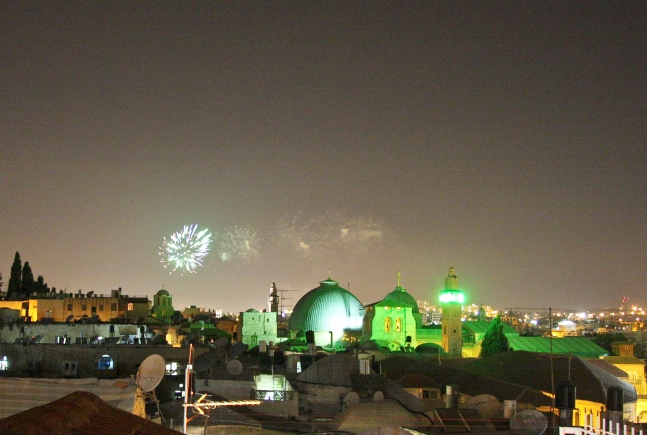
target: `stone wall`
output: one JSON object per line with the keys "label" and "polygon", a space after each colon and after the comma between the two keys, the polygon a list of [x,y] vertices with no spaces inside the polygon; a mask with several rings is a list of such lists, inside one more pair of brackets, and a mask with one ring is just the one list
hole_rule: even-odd
{"label": "stone wall", "polygon": [[68,336],[71,343],[76,343],[76,338],[86,338],[88,342],[92,337],[99,336],[103,338],[113,337],[121,337],[125,335],[131,336],[152,338],[152,334],[148,332],[144,325],[143,334],[141,327],[137,325],[127,324],[69,324],[65,323],[53,324],[25,323],[21,324],[0,325],[0,343],[15,343],[19,340],[30,337],[40,337],[39,343],[48,344],[56,344],[56,337]]}
{"label": "stone wall", "polygon": [[[138,367],[145,358],[153,354],[160,354],[167,363],[176,362],[181,369],[182,374],[187,362],[189,352],[187,348],[177,348],[169,346],[135,345],[81,345],[33,344],[29,345],[0,343],[0,360],[7,357],[7,369],[0,371],[0,376],[55,378],[63,377],[65,373],[63,369],[66,363],[75,363],[76,375],[67,375],[71,377],[77,377],[81,378],[94,377],[102,379],[123,378],[136,374]],[[98,369],[98,363],[106,355],[112,362],[112,369]],[[210,349],[199,347],[193,351],[196,358]]]}

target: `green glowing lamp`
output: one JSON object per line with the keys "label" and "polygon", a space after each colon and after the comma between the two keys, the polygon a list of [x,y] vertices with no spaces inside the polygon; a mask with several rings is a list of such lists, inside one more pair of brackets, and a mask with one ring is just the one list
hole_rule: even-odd
{"label": "green glowing lamp", "polygon": [[440,293],[439,300],[442,303],[460,303],[460,304],[464,303],[465,298],[463,293],[459,291],[451,291],[445,290]]}

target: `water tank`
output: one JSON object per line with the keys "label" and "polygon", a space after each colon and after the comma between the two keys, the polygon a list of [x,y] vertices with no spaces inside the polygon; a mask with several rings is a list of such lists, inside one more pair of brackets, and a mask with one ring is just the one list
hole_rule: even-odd
{"label": "water tank", "polygon": [[516,400],[504,400],[504,408],[503,412],[505,420],[506,419],[510,419],[514,416],[516,412],[517,404]]}
{"label": "water tank", "polygon": [[446,386],[446,408],[451,409],[458,409],[459,399],[459,385],[450,384]]}
{"label": "water tank", "polygon": [[569,382],[561,382],[556,385],[555,400],[555,404],[556,408],[561,409],[575,409],[576,393],[576,387]]}

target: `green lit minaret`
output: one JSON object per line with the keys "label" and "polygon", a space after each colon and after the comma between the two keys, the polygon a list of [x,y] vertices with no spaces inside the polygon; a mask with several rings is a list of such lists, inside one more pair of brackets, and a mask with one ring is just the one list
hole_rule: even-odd
{"label": "green lit minaret", "polygon": [[462,313],[462,305],[464,302],[464,294],[458,287],[458,279],[455,273],[454,267],[450,267],[448,275],[445,279],[445,289],[440,292],[439,300],[441,304],[442,314],[442,348],[452,357],[462,357],[462,323],[461,319]]}

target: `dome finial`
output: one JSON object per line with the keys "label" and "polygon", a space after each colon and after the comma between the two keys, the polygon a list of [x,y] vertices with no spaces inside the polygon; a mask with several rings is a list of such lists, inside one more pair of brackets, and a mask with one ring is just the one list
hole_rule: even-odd
{"label": "dome finial", "polygon": [[331,280],[331,271],[332,270],[328,269],[328,280]]}
{"label": "dome finial", "polygon": [[400,281],[401,279],[401,274],[398,270],[397,277],[397,287],[401,287]]}

